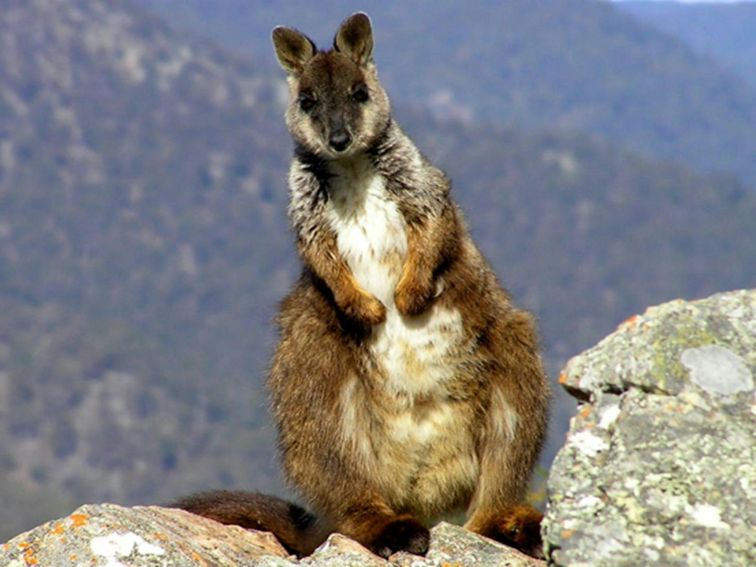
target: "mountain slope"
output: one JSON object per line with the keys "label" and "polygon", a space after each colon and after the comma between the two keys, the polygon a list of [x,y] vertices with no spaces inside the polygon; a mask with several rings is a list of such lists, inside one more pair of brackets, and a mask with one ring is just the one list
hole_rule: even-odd
{"label": "mountain slope", "polygon": [[713,58],[748,81],[752,88],[756,88],[756,3],[752,2],[694,4],[675,2],[638,2],[633,1],[618,3],[619,7],[648,24],[683,41],[700,53]]}
{"label": "mountain slope", "polygon": [[[174,496],[181,482],[196,487],[253,477],[262,489],[274,483],[272,438],[268,430],[260,384],[271,339],[268,323],[292,265],[283,209],[286,193],[283,174],[289,145],[280,122],[279,83],[207,45],[186,43],[159,21],[136,10],[129,2],[35,0],[31,2],[2,2],[0,16],[0,262],[0,412],[0,441],[3,473],[25,486],[45,486],[74,500],[154,501]],[[262,451],[267,455],[251,466],[249,455]]]}
{"label": "mountain slope", "polygon": [[[559,128],[597,134],[650,156],[680,161],[697,169],[732,172],[756,188],[756,90],[675,39],[640,22],[604,0],[516,0],[461,3],[449,0],[407,3],[391,0],[367,7],[376,27],[376,58],[383,77],[396,101],[435,109],[439,115],[539,129]],[[175,22],[274,64],[269,32],[277,23],[296,26],[309,33],[320,46],[329,46],[338,22],[355,9],[352,3],[342,0],[319,4],[316,11],[311,3],[299,1],[280,5],[248,0],[140,0]]]}
{"label": "mountain slope", "polygon": [[537,310],[551,361],[560,360],[593,344],[624,318],[654,303],[679,296],[698,297],[723,289],[756,286],[756,197],[730,178],[700,177],[673,163],[656,162],[600,145],[587,138],[555,133],[525,135],[519,132],[439,125],[434,127],[408,120],[417,142],[445,168],[455,182],[455,192],[469,216],[474,235],[504,281],[520,299]]}
{"label": "mountain slope", "polygon": [[[49,507],[96,500],[130,503],[159,502],[200,488],[231,487],[278,490],[272,435],[260,386],[274,338],[270,318],[298,269],[285,219],[286,171],[290,143],[282,125],[282,78],[203,43],[189,40],[123,0],[3,0],[0,16],[0,354],[0,490],[32,493],[2,507],[0,527],[36,524],[34,490],[44,490]],[[681,167],[645,160],[581,136],[548,133],[534,134],[434,121],[428,114],[405,107],[398,116],[423,149],[451,174],[475,237],[517,299],[539,316],[551,372],[572,354],[592,344],[625,317],[651,303],[678,296],[702,296],[721,289],[756,285],[756,198],[733,180],[698,176]],[[557,405],[546,463],[562,438],[571,405]]]}

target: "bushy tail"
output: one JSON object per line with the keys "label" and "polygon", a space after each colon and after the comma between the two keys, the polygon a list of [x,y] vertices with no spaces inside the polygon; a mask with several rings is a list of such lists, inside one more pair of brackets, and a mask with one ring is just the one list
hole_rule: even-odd
{"label": "bushy tail", "polygon": [[288,551],[299,556],[309,555],[327,537],[327,530],[323,529],[315,517],[299,506],[276,497],[257,493],[238,491],[217,490],[192,495],[181,499],[169,505],[228,525],[236,525],[244,528],[272,532]]}

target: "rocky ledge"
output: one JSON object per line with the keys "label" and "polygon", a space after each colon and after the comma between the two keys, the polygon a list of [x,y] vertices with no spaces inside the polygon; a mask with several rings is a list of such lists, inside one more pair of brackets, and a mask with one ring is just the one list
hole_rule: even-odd
{"label": "rocky ledge", "polygon": [[224,525],[180,510],[157,507],[139,507],[127,508],[110,504],[85,505],[67,517],[47,523],[16,537],[0,547],[0,565],[9,567],[81,565],[99,565],[108,567],[205,566],[315,567],[371,567],[392,566],[409,567],[492,566],[531,567],[545,566],[545,562],[535,560],[515,550],[469,532],[458,526],[442,523],[433,528],[430,548],[425,558],[398,552],[387,561],[374,555],[359,544],[341,535],[334,534],[310,556],[299,561],[288,554],[271,534]]}
{"label": "rocky ledge", "polygon": [[754,380],[756,373],[756,290],[718,294],[696,302],[675,301],[648,309],[644,314],[631,318],[597,346],[570,360],[559,380],[580,402],[565,443],[550,471],[548,510],[544,526],[547,559],[555,565],[756,565],[756,484]]}

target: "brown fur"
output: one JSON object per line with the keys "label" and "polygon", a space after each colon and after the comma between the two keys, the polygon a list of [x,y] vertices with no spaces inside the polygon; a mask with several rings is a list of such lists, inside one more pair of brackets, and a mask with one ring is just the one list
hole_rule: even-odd
{"label": "brown fur", "polygon": [[314,517],[302,508],[278,498],[266,495],[241,491],[232,491],[218,490],[193,495],[174,502],[171,506],[226,524],[240,526],[247,529],[270,531],[275,527],[275,535],[288,551],[295,553],[310,553],[321,543],[327,533],[322,530]]}
{"label": "brown fur", "polygon": [[543,516],[540,512],[527,505],[519,505],[493,515],[484,522],[470,529],[476,532],[511,546],[537,558],[543,559],[543,545],[540,530],[540,526]]}
{"label": "brown fur", "polygon": [[[384,556],[400,549],[424,554],[429,540],[425,523],[459,507],[468,507],[468,528],[533,552],[540,514],[521,503],[544,436],[550,390],[539,359],[535,327],[531,315],[517,309],[470,238],[458,209],[450,199],[447,176],[427,161],[391,119],[389,103],[372,63],[372,34],[367,16],[356,13],[341,25],[332,51],[318,52],[307,37],[290,28],[276,28],[273,35],[278,59],[289,74],[291,101],[285,117],[297,147],[290,174],[291,200],[289,211],[304,267],[301,279],[281,305],[279,317],[280,338],[268,381],[285,474],[322,520],[321,529],[343,532]],[[361,244],[365,251],[348,253],[353,226],[385,236]],[[312,546],[293,543],[290,529],[280,525],[286,514],[276,514],[268,528],[277,533],[283,528],[286,545],[302,553]]]}

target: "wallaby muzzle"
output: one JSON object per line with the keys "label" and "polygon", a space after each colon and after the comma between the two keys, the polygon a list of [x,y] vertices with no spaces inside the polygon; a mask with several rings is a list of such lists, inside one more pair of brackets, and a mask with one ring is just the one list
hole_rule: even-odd
{"label": "wallaby muzzle", "polygon": [[352,138],[346,127],[343,114],[339,112],[334,112],[329,118],[329,133],[328,142],[330,147],[337,152],[344,152],[349,146],[351,144]]}

